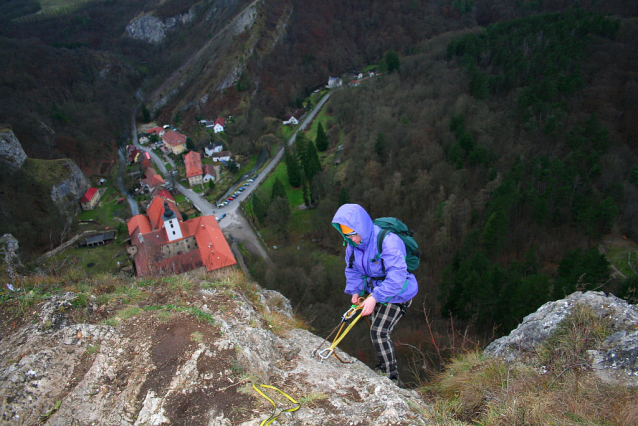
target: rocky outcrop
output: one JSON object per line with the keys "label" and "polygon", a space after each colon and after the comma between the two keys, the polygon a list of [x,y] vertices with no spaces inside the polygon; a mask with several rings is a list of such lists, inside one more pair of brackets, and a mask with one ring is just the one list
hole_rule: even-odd
{"label": "rocky outcrop", "polygon": [[0,124],[0,166],[7,168],[12,172],[13,172],[20,168],[27,158],[27,156],[22,147],[19,141],[13,132],[13,131]]}
{"label": "rocky outcrop", "polygon": [[164,19],[159,18],[150,14],[144,14],[133,19],[127,26],[125,30],[127,36],[153,44],[161,44],[166,38],[169,32],[178,28],[192,21],[195,17],[195,6],[188,11],[188,13],[175,16]]}
{"label": "rocky outcrop", "polygon": [[507,361],[524,360],[534,356],[535,349],[555,332],[560,324],[573,310],[577,304],[583,304],[591,308],[595,315],[601,318],[606,318],[611,321],[613,333],[607,337],[601,348],[589,351],[592,359],[591,367],[602,380],[612,383],[618,383],[630,386],[638,386],[638,308],[613,295],[608,296],[601,292],[576,292],[561,300],[546,303],[535,312],[525,317],[522,323],[508,335],[492,342],[485,350],[486,356],[501,357]]}
{"label": "rocky outcrop", "polygon": [[[344,364],[332,358],[321,362],[311,354],[323,340],[302,328],[274,334],[277,323],[266,322],[264,317],[292,317],[291,303],[277,292],[257,290],[252,302],[233,290],[210,283],[208,290],[201,290],[196,303],[178,310],[138,309],[134,315],[123,316],[118,325],[79,324],[73,322],[68,310],[74,305],[85,303],[89,312],[96,313],[110,308],[98,305],[95,299],[87,301],[72,293],[52,298],[39,309],[38,321],[0,339],[0,424],[31,425],[46,420],[47,424],[64,425],[80,424],[129,425],[192,424],[227,426],[236,425],[257,425],[271,414],[272,406],[255,392],[251,384],[265,384],[279,388],[302,404],[297,411],[282,414],[277,421],[279,425],[420,425],[430,423],[424,415],[427,408],[416,392],[397,388],[387,377],[378,376],[364,364],[342,353],[340,358],[353,363]],[[292,405],[286,399],[277,403],[287,408]],[[266,309],[266,316],[256,310],[256,304]],[[269,388],[261,388],[274,397]]]}
{"label": "rocky outcrop", "polygon": [[7,272],[8,277],[13,280],[16,276],[16,268],[22,266],[17,253],[19,248],[18,240],[10,234],[4,234],[0,239],[0,255],[4,264],[4,268]]}
{"label": "rocky outcrop", "polygon": [[65,169],[69,172],[69,176],[62,181],[52,184],[51,193],[51,197],[57,207],[69,217],[75,216],[79,211],[80,207],[79,200],[84,194],[90,186],[88,181],[75,162],[67,158],[63,165]]}

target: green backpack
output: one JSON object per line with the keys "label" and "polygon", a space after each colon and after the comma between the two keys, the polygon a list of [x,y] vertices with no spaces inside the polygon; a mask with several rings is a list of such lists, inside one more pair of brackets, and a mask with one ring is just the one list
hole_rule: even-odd
{"label": "green backpack", "polygon": [[[399,219],[391,217],[376,218],[373,223],[382,229],[378,236],[377,245],[379,259],[382,251],[383,240],[386,236],[390,232],[400,237],[404,243],[406,248],[406,254],[405,261],[409,272],[413,272],[420,266],[420,257],[422,253],[418,249],[418,245],[413,236],[414,233]],[[354,260],[354,250],[349,260],[349,267],[352,268]],[[381,258],[383,273],[385,277],[385,266]]]}

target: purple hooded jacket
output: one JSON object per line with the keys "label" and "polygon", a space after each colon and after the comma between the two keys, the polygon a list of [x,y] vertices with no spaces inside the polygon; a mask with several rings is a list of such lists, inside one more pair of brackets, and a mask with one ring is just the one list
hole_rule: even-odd
{"label": "purple hooded jacket", "polygon": [[[359,204],[344,204],[337,211],[332,221],[333,226],[341,233],[344,239],[348,244],[345,255],[346,265],[345,271],[346,281],[345,293],[352,295],[367,292],[373,295],[376,301],[380,303],[403,303],[413,298],[418,291],[418,286],[415,276],[407,271],[407,266],[405,261],[406,251],[403,241],[397,236],[389,232],[384,239],[381,256],[378,256],[377,241],[381,228],[374,224],[368,213]],[[340,231],[340,223],[356,231],[362,239],[360,244],[356,245]],[[375,280],[370,277],[383,277],[383,271],[380,259],[382,259],[385,267],[385,280]],[[352,269],[349,266],[350,258],[353,251],[355,255]]]}

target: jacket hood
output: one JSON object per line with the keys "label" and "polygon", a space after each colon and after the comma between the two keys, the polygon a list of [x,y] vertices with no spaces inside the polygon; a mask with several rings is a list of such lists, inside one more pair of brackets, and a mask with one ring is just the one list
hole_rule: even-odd
{"label": "jacket hood", "polygon": [[[374,225],[372,220],[368,213],[359,204],[344,204],[338,209],[333,218],[332,223],[333,225],[350,245],[354,247],[365,248],[367,244],[374,236]],[[354,230],[362,239],[360,245],[355,245],[350,239],[345,237],[341,231],[339,224],[342,224]]]}

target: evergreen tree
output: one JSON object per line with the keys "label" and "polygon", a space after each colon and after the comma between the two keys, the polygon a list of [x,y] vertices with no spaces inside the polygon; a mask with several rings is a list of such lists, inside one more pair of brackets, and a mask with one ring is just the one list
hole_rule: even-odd
{"label": "evergreen tree", "polygon": [[285,160],[287,168],[287,173],[289,181],[290,186],[297,187],[301,186],[302,180],[301,171],[298,163],[296,159],[292,156],[286,148],[285,155]]}
{"label": "evergreen tree", "polygon": [[316,134],[315,144],[318,151],[322,152],[326,150],[328,148],[329,144],[328,140],[321,123],[319,123],[317,130],[317,136]]}
{"label": "evergreen tree", "polygon": [[145,104],[142,104],[141,108],[142,116],[142,121],[145,123],[149,123],[151,120],[151,116],[150,112],[147,108]]}
{"label": "evergreen tree", "polygon": [[387,66],[387,70],[390,74],[391,73],[395,71],[399,71],[400,67],[400,60],[397,53],[392,49],[390,49],[385,55],[385,62]]}
{"label": "evergreen tree", "polygon": [[285,188],[281,181],[277,178],[276,178],[272,188],[271,198],[271,202],[275,200],[278,197],[283,198],[287,200],[287,198]]}
{"label": "evergreen tree", "polygon": [[213,179],[212,179],[208,181],[208,185],[209,189],[213,190],[215,188],[215,184]]}
{"label": "evergreen tree", "polygon": [[260,224],[263,224],[264,219],[266,215],[266,207],[262,201],[259,197],[255,191],[252,196],[252,208],[254,216],[258,220]]}
{"label": "evergreen tree", "polygon": [[187,135],[186,140],[186,148],[189,150],[194,150],[195,148],[195,146],[193,140],[189,137]]}
{"label": "evergreen tree", "polygon": [[308,184],[304,181],[303,180],[302,187],[302,191],[304,203],[306,207],[310,207],[310,200],[308,188]]}
{"label": "evergreen tree", "polygon": [[629,182],[634,185],[638,185],[638,166],[634,165],[631,171],[630,175]]}
{"label": "evergreen tree", "polygon": [[383,132],[379,132],[377,136],[374,147],[375,152],[378,156],[381,163],[382,164],[384,164],[385,142],[385,136]]}
{"label": "evergreen tree", "polygon": [[311,142],[308,142],[306,146],[307,153],[305,157],[306,157],[306,162],[304,165],[304,170],[307,182],[312,182],[313,177],[318,173],[321,172],[321,165],[315,145]]}

